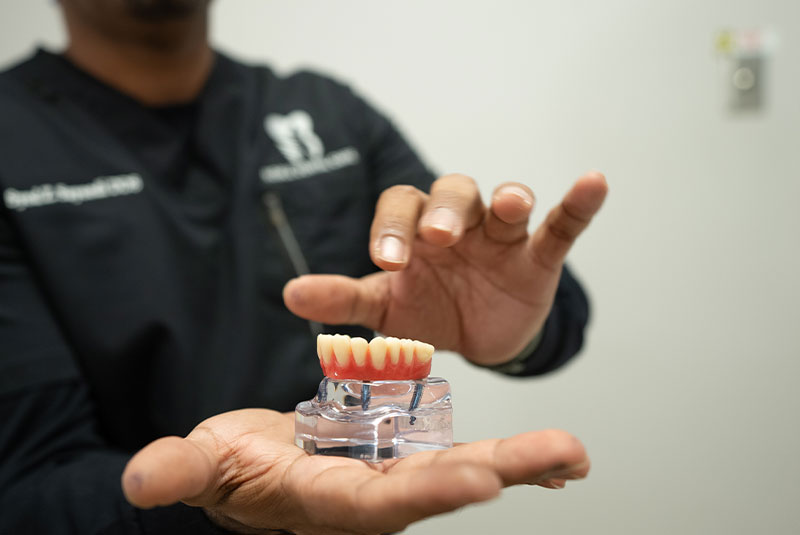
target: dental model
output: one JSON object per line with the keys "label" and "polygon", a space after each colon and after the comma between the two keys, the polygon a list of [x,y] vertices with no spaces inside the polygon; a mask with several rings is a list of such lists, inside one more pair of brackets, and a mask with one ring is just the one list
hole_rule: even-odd
{"label": "dental model", "polygon": [[422,379],[428,376],[430,372],[434,347],[427,343],[406,339],[376,337],[368,343],[364,338],[351,338],[346,335],[338,335],[320,334],[317,339],[317,351],[323,373],[326,377],[337,379],[350,379],[366,381],[393,380],[409,380]]}
{"label": "dental model", "polygon": [[377,337],[370,341],[345,335],[320,334],[317,339],[317,353],[325,377],[320,384],[317,394],[313,399],[298,404],[295,413],[295,444],[312,454],[344,456],[373,462],[410,455],[416,452],[452,447],[452,409],[449,384],[443,378],[429,377],[434,349],[432,345],[414,340]]}

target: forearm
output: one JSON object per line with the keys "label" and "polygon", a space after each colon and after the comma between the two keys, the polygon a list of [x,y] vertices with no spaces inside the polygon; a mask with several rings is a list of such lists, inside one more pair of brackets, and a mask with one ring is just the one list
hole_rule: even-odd
{"label": "forearm", "polygon": [[129,455],[109,449],[96,433],[90,404],[84,388],[77,382],[66,382],[0,397],[0,421],[4,422],[0,435],[0,512],[0,533],[95,534],[186,534],[215,535],[226,532],[213,526],[201,510],[182,505],[146,510],[136,509],[125,500],[120,487],[120,477]]}

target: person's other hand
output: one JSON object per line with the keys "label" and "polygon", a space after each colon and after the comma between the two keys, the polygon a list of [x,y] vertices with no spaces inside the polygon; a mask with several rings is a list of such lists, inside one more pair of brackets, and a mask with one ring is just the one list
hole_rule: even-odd
{"label": "person's other hand", "polygon": [[374,263],[384,271],[358,279],[334,275],[307,275],[290,281],[283,290],[286,307],[301,317],[326,324],[360,324],[386,335],[424,340],[441,349],[457,351],[477,364],[490,365],[506,362],[519,353],[541,330],[552,306],[564,259],[571,246],[601,206],[608,190],[604,175],[593,171],[580,178],[531,236],[526,229],[535,197],[526,185],[506,182],[495,190],[489,208],[483,204],[475,181],[460,174],[442,177],[433,184],[430,196],[410,186],[393,186],[380,196],[371,230],[370,252]]}
{"label": "person's other hand", "polygon": [[452,449],[419,453],[403,459],[374,464],[342,457],[312,456],[293,445],[293,415],[260,409],[249,409],[220,414],[201,423],[186,438],[168,437],[154,441],[131,458],[121,479],[127,499],[135,506],[145,508],[182,502],[204,508],[208,516],[220,526],[241,533],[261,533],[290,532],[298,535],[375,534],[399,531],[414,521],[495,497],[505,485],[534,484],[550,488],[562,488],[567,480],[584,478],[589,469],[589,460],[580,442],[566,432],[552,430],[526,433],[504,440],[489,440],[456,446]]}

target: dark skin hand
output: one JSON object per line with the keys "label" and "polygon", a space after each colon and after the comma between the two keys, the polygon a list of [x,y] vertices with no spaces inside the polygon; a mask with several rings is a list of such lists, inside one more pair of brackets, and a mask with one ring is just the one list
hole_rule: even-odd
{"label": "dark skin hand", "polygon": [[385,191],[379,199],[371,232],[371,256],[384,271],[358,279],[334,275],[309,275],[291,281],[283,291],[287,307],[299,316],[326,324],[361,324],[387,335],[423,340],[441,349],[454,350],[473,362],[485,365],[503,364],[519,353],[540,331],[550,311],[566,253],[600,207],[608,190],[605,179],[601,173],[591,172],[580,178],[534,233],[528,234],[528,219],[534,204],[534,195],[526,185],[510,182],[496,188],[489,207],[483,205],[475,181],[463,175],[446,175],[435,182],[429,195],[409,186],[396,186]]}
{"label": "dark skin hand", "polygon": [[[293,416],[255,408],[221,414],[203,422],[185,438],[167,437],[153,442],[133,457],[122,476],[123,488],[129,501],[142,508],[181,502],[200,507],[219,525],[243,533],[271,533],[281,529],[298,534],[378,534],[401,530],[414,521],[493,498],[507,485],[530,484],[556,489],[589,473],[589,460],[581,443],[566,432],[553,430],[526,433],[502,440],[487,440],[435,452],[418,453],[404,459],[374,464],[347,458],[311,456],[293,445]],[[456,174],[436,181],[430,196],[407,187],[392,188],[381,196],[372,228],[373,259],[387,271],[356,280],[337,276],[313,275],[292,281],[285,289],[287,303],[296,313],[322,321],[360,322],[392,334],[415,336],[461,351],[474,360],[489,363],[508,358],[534,336],[549,312],[563,260],[571,244],[600,206],[607,190],[603,176],[592,172],[579,180],[536,232],[529,236],[526,223],[533,205],[533,194],[524,185],[509,183],[498,188],[488,209],[484,207],[471,179]],[[380,247],[387,235],[406,247]],[[468,335],[474,328],[481,336]]]}
{"label": "dark skin hand", "polygon": [[204,508],[208,516],[222,527],[243,533],[271,533],[281,529],[300,535],[376,534],[400,531],[414,521],[496,497],[503,487],[522,484],[536,484],[550,488],[562,488],[567,480],[585,477],[590,467],[584,448],[575,438],[562,431],[529,432],[504,440],[487,440],[436,452],[418,453],[407,458],[375,464],[341,457],[310,456],[293,445],[293,416],[256,408],[220,414],[203,422],[185,438],[168,437],[157,440],[136,454],[127,466],[121,482],[130,503],[145,508],[181,502]]}

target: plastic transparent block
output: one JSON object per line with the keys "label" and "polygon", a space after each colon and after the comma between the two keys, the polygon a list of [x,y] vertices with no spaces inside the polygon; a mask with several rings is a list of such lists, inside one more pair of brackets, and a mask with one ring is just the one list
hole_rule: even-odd
{"label": "plastic transparent block", "polygon": [[447,381],[436,376],[417,381],[385,381],[365,382],[354,380],[323,379],[314,398],[297,405],[295,413],[295,444],[311,454],[341,456],[376,462],[387,459],[405,457],[417,452],[452,448],[452,411],[450,387]]}

